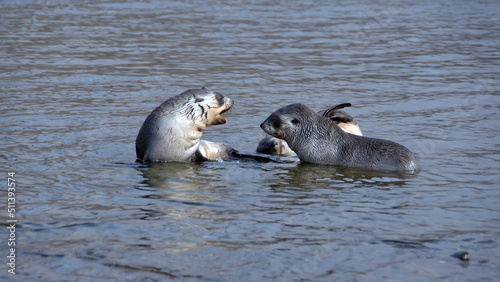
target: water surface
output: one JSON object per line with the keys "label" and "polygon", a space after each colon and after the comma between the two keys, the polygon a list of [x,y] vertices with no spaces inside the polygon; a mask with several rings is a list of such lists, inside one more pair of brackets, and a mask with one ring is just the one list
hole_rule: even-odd
{"label": "water surface", "polygon": [[[495,1],[418,1],[301,1],[272,3],[263,1],[150,1],[146,3],[111,1],[5,1],[0,4],[1,114],[1,172],[16,171],[17,191],[17,277],[1,271],[0,278],[28,281],[71,280],[152,280],[269,281],[273,280],[354,281],[493,281],[500,273],[499,113],[500,5]],[[292,157],[281,163],[261,163],[248,161],[193,164],[170,164],[146,166],[135,163],[134,141],[141,124],[152,109],[171,96],[204,86],[233,98],[235,107],[226,114],[228,123],[206,129],[204,139],[227,143],[243,152],[252,154],[263,134],[259,126],[274,110],[294,102],[302,102],[317,110],[348,101],[354,106],[345,110],[357,118],[365,136],[395,140],[421,155],[423,171],[412,178],[373,172],[339,170],[333,167],[302,164]],[[467,263],[451,256],[467,250],[472,258]],[[4,211],[0,215],[5,227],[8,214]],[[5,261],[7,246],[2,242],[1,251]]]}

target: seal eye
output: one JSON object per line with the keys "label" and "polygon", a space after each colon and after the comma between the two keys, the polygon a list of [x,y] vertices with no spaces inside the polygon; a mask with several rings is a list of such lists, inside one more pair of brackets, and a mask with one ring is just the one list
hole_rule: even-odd
{"label": "seal eye", "polygon": [[195,103],[203,102],[205,100],[202,98],[196,98],[195,101]]}
{"label": "seal eye", "polygon": [[294,124],[298,124],[299,122],[299,120],[295,119],[294,118],[291,122]]}
{"label": "seal eye", "polygon": [[224,105],[224,96],[222,94],[218,93],[215,94],[215,99],[216,99],[219,105]]}

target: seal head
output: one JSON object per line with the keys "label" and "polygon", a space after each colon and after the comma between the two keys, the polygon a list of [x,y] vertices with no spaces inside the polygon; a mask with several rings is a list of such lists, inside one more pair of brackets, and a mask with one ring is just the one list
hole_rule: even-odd
{"label": "seal head", "polygon": [[295,153],[291,150],[286,142],[286,141],[268,135],[259,141],[256,151],[261,153],[279,155],[295,155]]}

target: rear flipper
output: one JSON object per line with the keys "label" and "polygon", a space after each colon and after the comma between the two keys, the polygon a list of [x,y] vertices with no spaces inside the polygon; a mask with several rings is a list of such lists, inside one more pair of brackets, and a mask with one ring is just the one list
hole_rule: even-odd
{"label": "rear flipper", "polygon": [[205,158],[201,160],[207,160],[226,159],[230,158],[231,154],[231,153],[234,149],[222,143],[212,142],[210,141],[200,140],[198,149],[196,153],[198,159],[200,157]]}
{"label": "rear flipper", "polygon": [[269,162],[274,160],[269,158],[239,153],[237,150],[222,143],[200,140],[200,144],[198,149],[195,155],[195,161],[211,161],[219,159],[249,159],[261,162]]}

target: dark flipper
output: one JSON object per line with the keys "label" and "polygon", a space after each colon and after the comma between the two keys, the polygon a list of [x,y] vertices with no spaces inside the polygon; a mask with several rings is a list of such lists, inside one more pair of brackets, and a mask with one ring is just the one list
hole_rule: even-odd
{"label": "dark flipper", "polygon": [[327,117],[334,121],[338,122],[347,123],[351,122],[355,119],[353,117],[344,111],[340,110],[341,109],[346,107],[350,107],[352,105],[349,103],[344,103],[335,106],[325,111],[322,115],[322,116]]}
{"label": "dark flipper", "polygon": [[335,111],[343,108],[352,106],[352,104],[350,103],[342,103],[344,104],[340,104],[333,107],[324,111],[325,112],[321,115],[323,116],[331,118],[332,117],[335,115]]}
{"label": "dark flipper", "polygon": [[274,159],[260,156],[247,154],[242,154],[235,150],[232,150],[230,153],[231,156],[235,158],[242,159],[247,159],[265,163],[272,162],[280,162]]}

